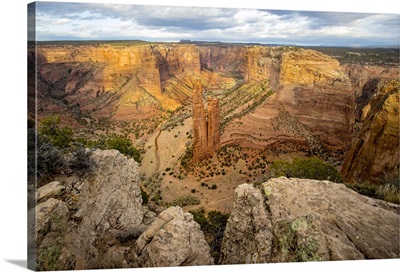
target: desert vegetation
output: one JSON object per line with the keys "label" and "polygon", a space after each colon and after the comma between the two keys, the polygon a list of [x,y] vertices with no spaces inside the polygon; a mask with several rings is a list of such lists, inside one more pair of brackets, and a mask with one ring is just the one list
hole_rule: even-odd
{"label": "desert vegetation", "polygon": [[292,162],[284,161],[279,160],[272,163],[269,170],[272,177],[285,176],[289,178],[294,177],[299,178],[310,179],[323,180],[327,180],[338,183],[343,181],[341,176],[334,166],[328,164],[317,158],[313,158],[305,159],[294,158]]}
{"label": "desert vegetation", "polygon": [[116,149],[126,156],[134,158],[139,163],[141,159],[140,151],[133,147],[131,140],[117,134],[101,135],[96,138],[88,136],[84,137],[80,135],[70,127],[61,125],[61,118],[58,116],[50,116],[41,120],[36,130],[32,121],[28,125],[28,156],[35,159],[29,160],[28,171],[28,176],[37,178],[39,187],[53,180],[55,176],[63,174],[69,175],[74,173],[80,175],[89,174],[94,164],[90,157],[93,148],[104,149]]}
{"label": "desert vegetation", "polygon": [[195,221],[200,225],[202,230],[204,233],[207,242],[210,246],[210,251],[211,255],[214,259],[215,264],[218,264],[220,257],[221,251],[221,247],[224,231],[230,214],[219,211],[210,211],[206,213],[203,207],[201,207],[195,210],[190,210],[190,212],[193,216]]}
{"label": "desert vegetation", "polygon": [[336,58],[343,64],[356,64],[369,65],[398,66],[398,62],[399,54],[398,50],[391,48],[359,48],[337,47],[312,47],[312,49],[316,50]]}
{"label": "desert vegetation", "polygon": [[400,204],[400,191],[399,176],[393,175],[384,175],[381,184],[376,184],[368,182],[345,183],[346,186],[361,194],[374,198],[398,204]]}

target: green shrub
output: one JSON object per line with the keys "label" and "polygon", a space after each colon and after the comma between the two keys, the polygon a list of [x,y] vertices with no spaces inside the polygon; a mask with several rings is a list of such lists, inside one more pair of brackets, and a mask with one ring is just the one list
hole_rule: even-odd
{"label": "green shrub", "polygon": [[376,194],[378,197],[379,198],[389,202],[400,204],[400,196],[399,183],[388,183],[378,186],[378,188],[376,190]]}
{"label": "green shrub", "polygon": [[146,191],[144,191],[142,187],[140,187],[141,193],[142,198],[143,202],[144,205],[148,204],[149,198],[149,196]]}
{"label": "green shrub", "polygon": [[141,182],[141,187],[143,187],[142,191],[142,197],[144,202],[150,200],[154,201],[159,205],[162,198],[161,197],[161,184],[162,178],[158,175],[160,174],[156,172],[151,176],[146,178],[142,177]]}
{"label": "green shrub", "polygon": [[134,148],[130,139],[114,134],[110,134],[106,139],[104,145],[105,148],[110,149],[115,149],[122,153],[123,154],[133,158],[136,162],[141,162],[141,156],[139,151],[135,148]]}
{"label": "green shrub", "polygon": [[206,229],[208,224],[208,220],[205,215],[205,211],[203,207],[200,208],[195,210],[190,210],[189,212],[193,215],[194,221],[195,221],[200,225],[202,230]]}
{"label": "green shrub", "polygon": [[346,187],[347,187],[357,192],[358,193],[369,197],[378,198],[376,193],[377,187],[377,185],[375,185],[367,183],[345,183]]}
{"label": "green shrub", "polygon": [[37,270],[40,271],[59,270],[59,258],[61,254],[62,246],[60,243],[54,243],[56,244],[52,244],[46,248],[41,250],[38,252],[37,261]]}
{"label": "green shrub", "polygon": [[196,210],[191,210],[190,212],[193,216],[195,221],[201,226],[201,229],[205,235],[206,240],[210,247],[210,251],[211,255],[214,259],[215,264],[217,264],[220,257],[221,251],[221,247],[224,231],[226,227],[227,221],[230,215],[226,213],[222,213],[219,211],[210,211],[206,217],[205,214],[204,207]]}
{"label": "green shrub", "polygon": [[[49,138],[38,133],[37,138],[36,165],[37,186],[40,187],[52,181],[54,176],[68,171],[68,163],[64,156],[63,152],[58,148],[54,146]],[[34,172],[34,165],[32,165],[33,169]],[[35,163],[35,161],[30,163]]]}
{"label": "green shrub", "polygon": [[69,166],[69,169],[81,175],[90,173],[95,163],[91,156],[92,152],[83,147],[75,147],[71,152],[72,157],[70,161],[68,162]]}
{"label": "green shrub", "polygon": [[345,183],[346,187],[350,188],[360,194],[370,197],[398,204],[400,204],[400,188],[399,184],[396,180],[388,181],[384,180],[385,183],[379,185],[367,183]]}
{"label": "green shrub", "polygon": [[73,139],[73,132],[72,128],[68,127],[64,127],[60,126],[60,117],[58,116],[51,116],[44,118],[41,122],[39,126],[39,133],[49,138],[54,146],[60,148],[66,148],[70,146]]}
{"label": "green shrub", "polygon": [[214,183],[211,187],[211,189],[215,190],[216,188],[217,190],[217,185],[215,184]]}
{"label": "green shrub", "polygon": [[317,158],[301,159],[296,158],[291,162],[283,161],[279,160],[272,163],[269,170],[272,177],[285,176],[289,178],[294,177],[299,178],[310,179],[323,180],[327,180],[338,183],[342,182],[342,178],[339,172],[333,166],[328,164]]}

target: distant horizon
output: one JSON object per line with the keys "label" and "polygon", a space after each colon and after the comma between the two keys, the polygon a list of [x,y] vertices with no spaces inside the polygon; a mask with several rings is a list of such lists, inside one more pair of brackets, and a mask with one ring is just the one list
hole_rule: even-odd
{"label": "distant horizon", "polygon": [[219,41],[197,40],[190,40],[168,41],[155,41],[135,39],[88,39],[74,40],[69,40],[31,40],[28,42],[47,43],[82,43],[99,42],[97,43],[118,42],[132,42],[155,43],[162,43],[185,44],[199,44],[203,43],[237,45],[249,45],[272,46],[277,46],[312,47],[327,47],[350,48],[371,48],[394,49],[398,49],[399,45],[390,44],[384,45],[330,45],[309,44],[307,45],[301,44],[279,43],[271,43],[249,42],[229,42]]}
{"label": "distant horizon", "polygon": [[231,43],[247,43],[307,46],[356,47],[384,47],[391,46],[398,47],[399,41],[399,14],[393,14],[301,11],[229,8],[130,5],[126,4],[105,4],[58,2],[36,2],[36,10],[29,8],[28,13],[30,20],[35,20],[35,24],[28,31],[28,37],[34,37],[38,41],[52,41],[139,40],[151,42],[166,42],[175,43],[184,40]]}

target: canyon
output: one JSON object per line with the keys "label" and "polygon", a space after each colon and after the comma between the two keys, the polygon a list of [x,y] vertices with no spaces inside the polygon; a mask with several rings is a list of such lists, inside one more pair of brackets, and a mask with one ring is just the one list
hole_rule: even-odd
{"label": "canyon", "polygon": [[[67,162],[77,154],[90,163],[91,170],[86,173],[71,171],[52,176],[50,182],[42,187],[29,186],[31,214],[38,222],[30,235],[36,236],[35,245],[30,245],[39,260],[39,267],[45,269],[72,269],[227,264],[275,262],[347,260],[379,258],[399,258],[398,238],[399,205],[363,196],[350,189],[354,186],[384,186],[398,183],[399,159],[399,92],[398,51],[375,49],[358,54],[355,48],[341,49],[198,42],[154,43],[140,41],[78,42],[40,42],[28,52],[29,82],[36,82],[28,86],[28,117],[39,131],[48,116],[60,116],[60,125],[73,129],[74,147],[83,148],[79,154],[74,149],[62,150]],[[298,160],[317,159],[341,174],[342,181],[315,180],[293,176],[291,171],[284,173],[287,177],[274,177],[273,164]],[[103,150],[94,144],[104,143],[111,134],[128,140],[141,156],[139,161],[114,150]],[[200,213],[209,221],[214,211],[229,218],[215,240],[199,218]],[[381,51],[392,57],[383,63],[372,62]],[[45,258],[54,255],[55,268]],[[375,225],[383,223],[386,228],[378,231]]]}
{"label": "canyon", "polygon": [[[37,55],[29,51],[28,62],[37,62],[37,105],[30,107],[29,116],[33,119],[36,112],[39,120],[48,115],[61,115],[63,123],[80,129],[84,135],[97,135],[113,132],[129,137],[137,148],[144,150],[157,148],[158,165],[166,165],[162,158],[171,155],[182,157],[186,148],[179,148],[179,154],[164,154],[160,145],[148,142],[181,124],[186,123],[178,133],[195,134],[196,142],[202,142],[207,130],[220,130],[219,134],[209,136],[214,139],[210,144],[218,143],[213,152],[221,146],[238,145],[244,148],[313,154],[323,159],[340,164],[345,158],[353,137],[360,130],[372,97],[389,81],[398,79],[398,69],[394,66],[374,65],[363,63],[362,58],[356,63],[341,63],[332,56],[310,49],[296,47],[201,43],[196,44],[174,43],[110,42],[101,43],[91,42],[55,44],[45,43],[37,45]],[[209,112],[219,112],[219,129],[211,117],[211,129],[204,124],[190,125],[194,108],[198,108],[207,122]],[[192,139],[178,136],[179,146],[193,145]],[[203,104],[213,105],[215,100],[219,101],[218,109],[200,109]],[[204,94],[195,103],[194,95],[197,88],[204,89]],[[31,105],[35,93],[31,90],[28,100]],[[173,165],[180,164],[175,160],[171,160]],[[204,157],[203,153],[194,157]]]}

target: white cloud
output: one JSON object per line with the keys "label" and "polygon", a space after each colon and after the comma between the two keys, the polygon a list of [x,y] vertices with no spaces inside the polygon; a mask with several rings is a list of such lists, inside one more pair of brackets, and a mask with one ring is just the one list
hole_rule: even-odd
{"label": "white cloud", "polygon": [[59,19],[53,22],[56,26],[57,25],[67,24],[71,21],[70,20],[65,18],[60,18],[62,19]]}
{"label": "white cloud", "polygon": [[398,16],[385,14],[330,13],[282,11],[271,11],[251,9],[238,9],[144,6],[104,4],[75,4],[69,3],[68,5],[40,2],[37,20],[38,39],[138,39],[176,41],[183,39],[219,41],[258,42],[263,42],[267,43],[274,40],[284,43],[302,43],[302,41],[309,43],[321,44],[332,41],[338,45],[361,44],[375,43],[379,42],[393,44],[397,43],[399,25]]}

